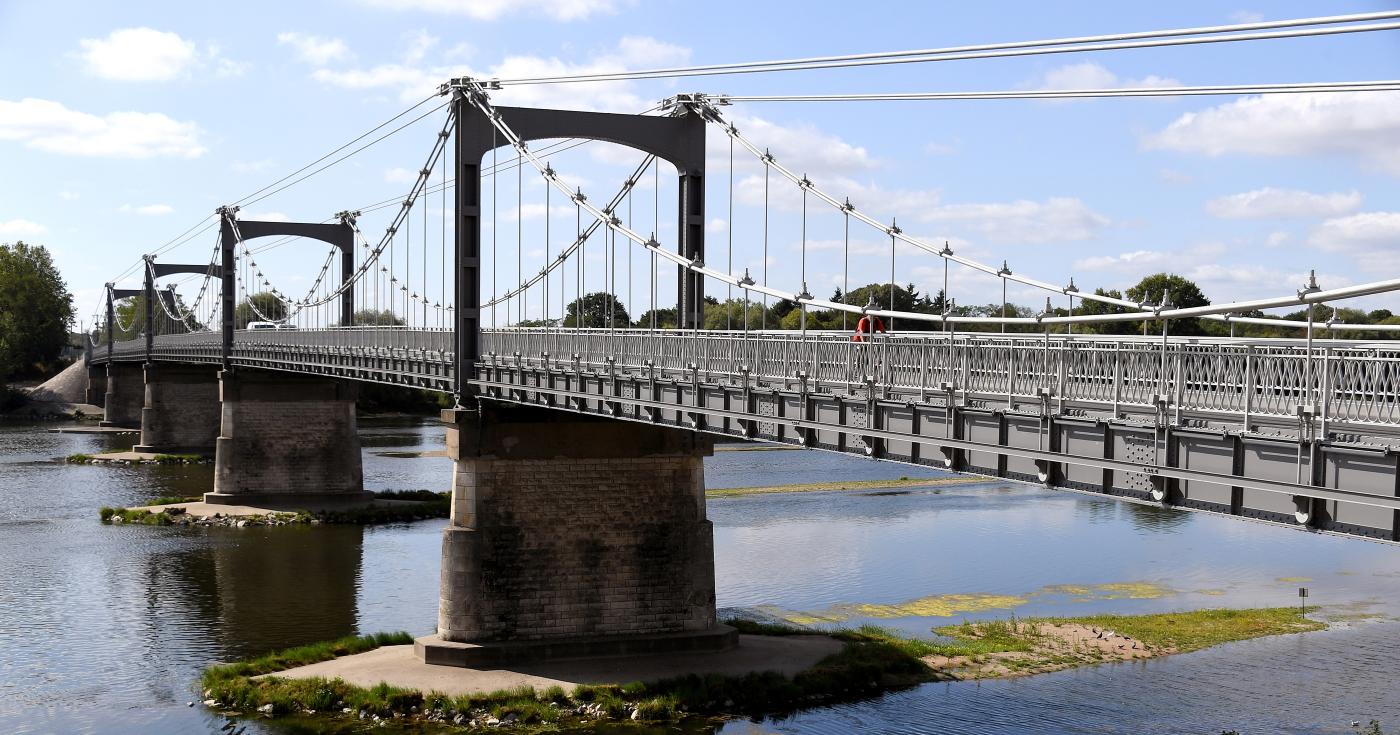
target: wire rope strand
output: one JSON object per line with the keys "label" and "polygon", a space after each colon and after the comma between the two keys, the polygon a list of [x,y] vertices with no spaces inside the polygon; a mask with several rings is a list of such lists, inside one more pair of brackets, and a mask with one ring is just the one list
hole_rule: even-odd
{"label": "wire rope strand", "polygon": [[[1400,29],[1400,22],[1365,22],[1355,25],[1335,25],[1355,21],[1380,21],[1400,17],[1400,12],[1387,12],[1297,19],[1262,23],[1111,34],[1098,36],[999,43],[785,60],[752,62],[603,73],[566,75],[547,77],[492,79],[490,83],[502,86],[617,81],[798,71],[1056,54],[1284,39]],[[1286,30],[1257,30],[1295,27],[1326,24],[1331,27]]]}

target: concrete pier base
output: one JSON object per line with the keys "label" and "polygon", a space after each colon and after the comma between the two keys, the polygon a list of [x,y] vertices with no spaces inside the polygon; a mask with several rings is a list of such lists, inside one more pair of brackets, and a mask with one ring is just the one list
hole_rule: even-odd
{"label": "concrete pier base", "polygon": [[425,662],[461,666],[493,665],[550,659],[675,651],[720,650],[734,646],[735,631],[716,624],[712,528],[705,516],[703,458],[713,452],[712,440],[694,432],[571,415],[534,408],[503,406],[484,400],[479,410],[446,410],[448,456],[454,459],[451,523],[444,531],[438,633],[417,642],[415,651]]}
{"label": "concrete pier base", "polygon": [[361,452],[355,412],[356,387],[353,382],[272,372],[246,371],[219,373],[219,387],[222,410],[220,433],[216,442],[214,491],[203,496],[206,503],[251,506],[301,504],[323,507],[333,504],[353,505],[371,502],[374,496],[364,491]]}
{"label": "concrete pier base", "polygon": [[145,398],[144,364],[139,363],[109,362],[106,367],[104,406],[104,420],[98,425],[106,427],[138,428],[141,424],[141,416]]}
{"label": "concrete pier base", "polygon": [[222,415],[219,392],[219,367],[211,365],[146,364],[145,369],[145,404],[141,413],[141,441],[132,450],[136,452],[209,454],[213,452],[220,430]]}

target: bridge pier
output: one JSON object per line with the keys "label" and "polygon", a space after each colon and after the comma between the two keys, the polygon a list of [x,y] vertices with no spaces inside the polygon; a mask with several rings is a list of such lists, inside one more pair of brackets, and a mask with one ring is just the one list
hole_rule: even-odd
{"label": "bridge pier", "polygon": [[171,363],[147,363],[144,370],[145,388],[144,406],[141,411],[141,441],[132,449],[139,452],[170,453],[186,452],[205,453],[214,448],[219,435],[222,416],[219,389],[219,367],[215,365],[186,365]]}
{"label": "bridge pier", "polygon": [[204,494],[205,502],[216,504],[307,508],[368,503],[374,497],[363,490],[362,458],[356,419],[356,385],[350,381],[250,370],[218,373],[222,417],[216,444],[214,492]]}
{"label": "bridge pier", "polygon": [[85,390],[84,403],[90,405],[101,407],[105,404],[107,365],[89,365],[86,368],[87,382]]}
{"label": "bridge pier", "polygon": [[525,407],[503,406],[487,401],[477,410],[446,410],[448,455],[454,460],[451,521],[444,531],[438,633],[416,641],[416,653],[428,664],[479,667],[534,660],[688,650],[721,650],[737,644],[736,631],[716,623],[712,527],[705,515],[703,458],[712,453],[713,441],[697,433]]}
{"label": "bridge pier", "polygon": [[111,361],[107,364],[105,384],[104,409],[104,419],[99,426],[108,427],[138,428],[140,424],[145,392],[143,368],[143,363]]}

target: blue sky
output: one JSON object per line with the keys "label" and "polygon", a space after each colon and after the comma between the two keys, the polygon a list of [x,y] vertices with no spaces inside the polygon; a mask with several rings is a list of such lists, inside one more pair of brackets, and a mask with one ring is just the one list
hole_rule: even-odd
{"label": "blue sky", "polygon": [[[201,3],[46,3],[9,0],[0,9],[0,242],[22,239],[51,247],[85,317],[95,310],[103,283],[214,211],[301,166],[419,100],[450,75],[511,76],[754,60],[1145,30],[1389,9],[1385,3],[860,3],[629,2],[624,0],[330,0],[292,3],[246,2],[216,12]],[[1123,288],[1147,273],[1168,269],[1196,279],[1216,302],[1292,292],[1313,267],[1324,287],[1395,277],[1400,230],[1400,92],[1343,95],[1030,101],[742,104],[724,109],[744,134],[826,190],[933,243],[951,242],[957,252],[1057,283]],[[1321,38],[793,73],[509,89],[493,96],[499,103],[637,112],[678,91],[742,94],[980,90],[1386,79],[1400,68],[1400,31]],[[334,212],[404,195],[442,120],[435,115],[327,172],[247,208],[245,216],[321,221]],[[729,222],[727,142],[710,137],[707,263],[724,265],[732,232],[735,272],[762,270],[761,166],[741,157],[735,169],[735,215]],[[537,271],[543,258],[543,186],[527,175],[523,216],[497,215],[498,290],[514,282],[518,218],[526,273]],[[594,143],[551,158],[552,165],[597,201],[609,198],[637,162],[631,150]],[[799,194],[774,183],[769,242],[769,282],[788,291],[801,287]],[[841,282],[840,216],[812,209],[806,278],[814,295],[825,297]],[[307,288],[325,253],[320,245],[296,244],[267,252],[261,263],[285,293]],[[851,285],[888,278],[888,240],[854,228]],[[650,230],[652,197],[660,196],[659,241],[674,242],[674,180],[664,167],[659,194],[643,184],[636,194],[637,229]],[[940,260],[909,248],[897,252],[900,279],[936,289],[943,275]],[[952,294],[961,303],[987,303],[1001,298],[995,279],[954,272]],[[162,256],[170,262],[204,262],[213,246],[212,234]],[[574,214],[555,197],[552,253],[572,233]],[[648,287],[637,255],[632,312],[644,311]],[[590,291],[602,288],[602,243],[589,254]],[[500,211],[516,208],[514,173],[501,179]],[[387,210],[364,216],[364,231],[374,237],[387,225]],[[1044,296],[1012,287],[1012,301],[1040,305]],[[437,238],[441,208],[430,202],[428,236]],[[432,299],[440,280],[434,272],[418,287]],[[673,291],[670,272],[659,282],[663,304]],[[1365,305],[1400,307],[1400,299],[1373,298]]]}

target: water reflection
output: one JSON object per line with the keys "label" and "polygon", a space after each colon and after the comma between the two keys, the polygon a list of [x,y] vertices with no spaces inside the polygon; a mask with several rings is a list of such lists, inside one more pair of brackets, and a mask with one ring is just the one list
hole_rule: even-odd
{"label": "water reflection", "polygon": [[318,641],[350,635],[356,631],[358,586],[363,550],[363,530],[356,526],[333,526],[324,528],[308,527],[240,529],[235,538],[212,546],[213,575],[217,595],[218,631],[225,651],[230,658],[241,658],[274,649],[290,638]]}

